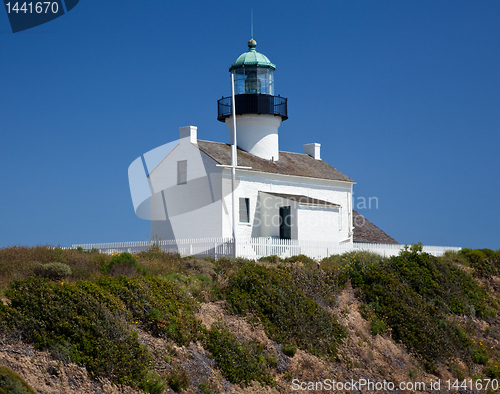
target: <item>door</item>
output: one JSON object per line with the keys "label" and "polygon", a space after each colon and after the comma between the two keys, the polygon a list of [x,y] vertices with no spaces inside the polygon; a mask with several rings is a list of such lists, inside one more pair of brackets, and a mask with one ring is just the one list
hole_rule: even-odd
{"label": "door", "polygon": [[291,207],[289,206],[284,206],[279,208],[280,220],[280,239],[291,239]]}

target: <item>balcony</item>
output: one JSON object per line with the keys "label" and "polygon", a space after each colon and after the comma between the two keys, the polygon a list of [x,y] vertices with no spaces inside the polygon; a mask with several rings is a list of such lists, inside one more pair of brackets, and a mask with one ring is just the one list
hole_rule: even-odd
{"label": "balcony", "polygon": [[[269,114],[282,117],[282,121],[288,119],[287,112],[287,98],[276,96],[261,94],[241,94],[235,96],[236,115],[251,114]],[[224,97],[218,100],[218,120],[224,122],[232,114],[231,105],[231,96],[227,97]]]}

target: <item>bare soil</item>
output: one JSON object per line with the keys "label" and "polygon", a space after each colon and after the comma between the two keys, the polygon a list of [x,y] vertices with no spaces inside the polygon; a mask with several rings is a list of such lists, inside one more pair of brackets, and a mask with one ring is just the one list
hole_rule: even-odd
{"label": "bare soil", "polygon": [[[360,302],[349,285],[338,297],[337,305],[331,311],[346,329],[348,335],[339,352],[339,360],[332,362],[318,358],[299,349],[292,359],[281,352],[281,345],[271,340],[261,326],[250,324],[247,319],[229,314],[224,301],[203,303],[197,316],[208,330],[214,322],[221,320],[226,323],[232,333],[242,340],[255,340],[260,342],[266,351],[274,353],[278,360],[274,377],[277,383],[276,387],[263,387],[255,381],[248,387],[241,387],[232,384],[226,380],[200,343],[192,343],[186,347],[176,346],[173,342],[152,336],[139,330],[140,341],[151,350],[154,356],[153,369],[166,378],[172,368],[180,366],[188,372],[191,386],[183,393],[202,393],[198,386],[203,382],[214,394],[230,393],[241,394],[260,393],[264,394],[305,392],[293,390],[292,378],[302,382],[319,382],[329,379],[341,382],[364,379],[374,382],[391,381],[397,385],[401,382],[430,382],[438,379],[445,380],[453,377],[445,367],[438,368],[438,376],[427,374],[421,368],[416,358],[391,338],[390,333],[373,336],[368,322],[359,313]],[[84,367],[74,364],[65,364],[57,360],[48,352],[39,351],[27,344],[11,339],[0,339],[0,365],[5,365],[16,372],[39,394],[53,394],[58,393],[77,394],[135,394],[141,392],[133,388],[115,385],[106,379],[92,379]],[[427,392],[438,393],[434,390],[417,391],[407,390],[403,393]],[[319,389],[312,392],[319,393],[333,391]],[[365,390],[355,390],[351,392],[374,392]],[[174,393],[168,387],[164,393]],[[401,391],[379,391],[397,393]]]}

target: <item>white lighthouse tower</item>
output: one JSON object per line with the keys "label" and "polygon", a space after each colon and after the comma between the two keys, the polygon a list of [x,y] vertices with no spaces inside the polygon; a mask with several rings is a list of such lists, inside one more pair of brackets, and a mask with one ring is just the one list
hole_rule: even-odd
{"label": "white lighthouse tower", "polygon": [[[229,71],[234,74],[235,84],[235,100],[237,131],[237,144],[239,148],[263,159],[274,161],[279,160],[279,152],[278,129],[282,121],[287,119],[287,99],[283,97],[274,95],[274,71],[276,67],[266,56],[256,51],[256,41],[252,39],[248,43],[248,51],[240,55],[234,63],[230,66]],[[229,136],[230,144],[233,144],[233,122],[231,106],[231,97],[224,97],[218,101],[218,121],[225,122],[229,130]]]}

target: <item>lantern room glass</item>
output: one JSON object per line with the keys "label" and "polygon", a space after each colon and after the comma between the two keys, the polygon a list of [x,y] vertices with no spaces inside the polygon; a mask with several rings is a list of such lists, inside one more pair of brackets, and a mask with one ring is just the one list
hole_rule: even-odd
{"label": "lantern room glass", "polygon": [[274,70],[268,68],[250,67],[245,67],[234,70],[235,78],[235,94],[259,94],[274,95]]}

